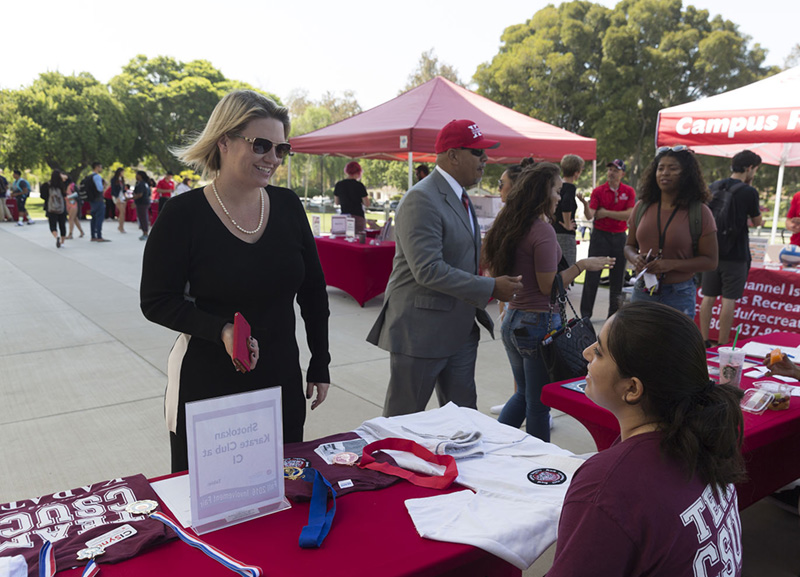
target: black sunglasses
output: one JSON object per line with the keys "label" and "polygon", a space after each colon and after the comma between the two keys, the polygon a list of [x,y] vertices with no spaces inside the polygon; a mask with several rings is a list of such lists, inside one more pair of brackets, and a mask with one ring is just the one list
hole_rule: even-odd
{"label": "black sunglasses", "polygon": [[462,150],[468,150],[473,156],[480,157],[484,155],[484,149],[477,149],[471,148],[461,147]]}
{"label": "black sunglasses", "polygon": [[275,153],[278,158],[282,159],[291,152],[291,143],[286,142],[275,144],[270,140],[263,138],[249,138],[239,134],[234,134],[234,136],[241,138],[247,142],[251,143],[253,152],[258,155],[262,155],[268,153],[275,146]]}
{"label": "black sunglasses", "polygon": [[660,155],[669,151],[676,152],[682,152],[687,151],[693,153],[693,151],[686,145],[677,145],[672,147],[667,146],[659,147],[656,151],[656,156]]}

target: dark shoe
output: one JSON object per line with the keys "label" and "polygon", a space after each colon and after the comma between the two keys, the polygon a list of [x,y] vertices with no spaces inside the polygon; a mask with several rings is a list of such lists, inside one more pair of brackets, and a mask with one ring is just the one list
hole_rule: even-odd
{"label": "dark shoe", "polygon": [[777,506],[796,515],[800,514],[798,510],[798,504],[800,500],[800,487],[795,487],[795,488],[774,493],[767,499]]}
{"label": "dark shoe", "polygon": [[60,238],[56,238],[56,247],[59,248],[61,247],[61,242]]}

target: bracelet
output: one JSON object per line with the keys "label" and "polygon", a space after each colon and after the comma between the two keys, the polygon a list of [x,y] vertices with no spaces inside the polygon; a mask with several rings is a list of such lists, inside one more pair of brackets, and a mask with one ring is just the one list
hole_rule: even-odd
{"label": "bracelet", "polygon": [[578,273],[579,275],[582,271],[583,272],[577,261],[576,261],[575,265],[577,268],[579,272]]}

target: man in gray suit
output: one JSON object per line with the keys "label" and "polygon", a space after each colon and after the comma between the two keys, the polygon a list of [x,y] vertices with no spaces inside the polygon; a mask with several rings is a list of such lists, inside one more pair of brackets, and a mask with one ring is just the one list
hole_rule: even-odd
{"label": "man in gray suit", "polygon": [[391,374],[384,409],[384,417],[423,411],[435,387],[440,406],[450,401],[460,406],[476,408],[475,365],[480,332],[476,320],[493,335],[493,322],[485,310],[491,296],[508,303],[522,286],[521,277],[504,276],[493,278],[478,276],[481,243],[479,226],[465,189],[481,181],[487,157],[485,149],[498,147],[499,142],[484,138],[475,122],[467,120],[453,120],[438,133],[435,148],[437,158],[436,167],[431,174],[409,190],[398,207],[396,222],[396,252],[382,310],[367,338],[368,342],[390,352]]}

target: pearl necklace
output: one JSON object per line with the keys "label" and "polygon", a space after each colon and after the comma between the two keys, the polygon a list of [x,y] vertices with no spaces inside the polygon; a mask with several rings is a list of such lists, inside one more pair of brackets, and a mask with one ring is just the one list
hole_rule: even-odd
{"label": "pearl necklace", "polygon": [[263,224],[265,208],[265,203],[263,193],[262,194],[263,189],[259,189],[259,194],[261,202],[260,217],[258,225],[256,229],[251,231],[245,229],[238,224],[231,215],[223,203],[217,191],[214,180],[212,183],[212,189],[216,198],[225,214],[236,228],[244,234],[253,235],[260,231]]}

